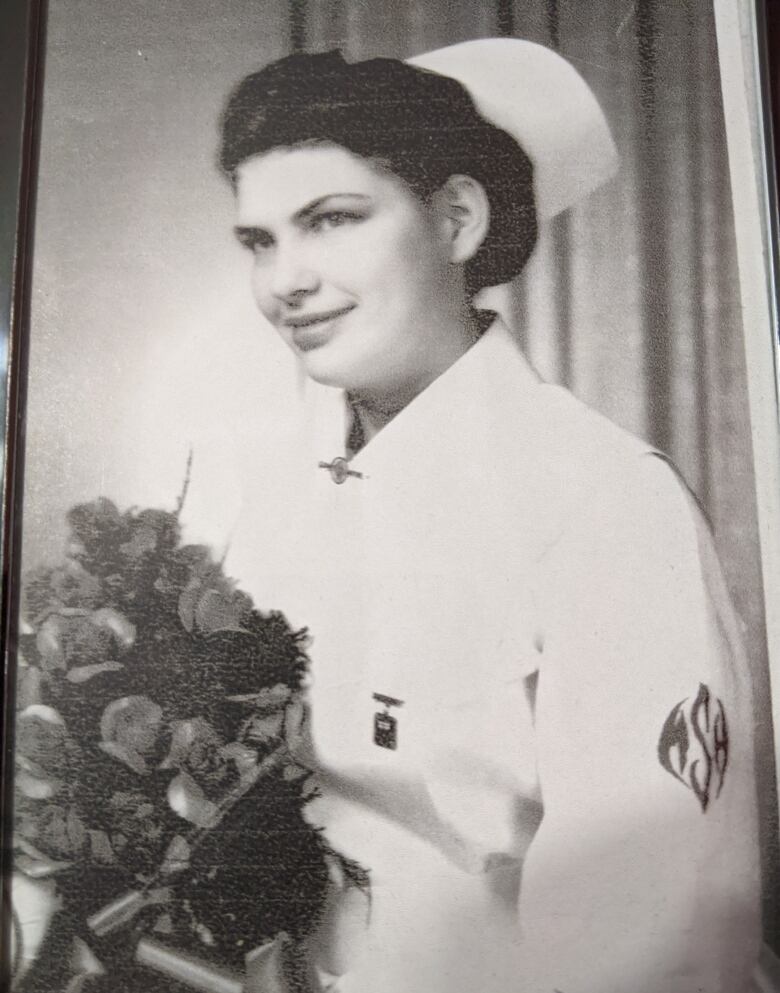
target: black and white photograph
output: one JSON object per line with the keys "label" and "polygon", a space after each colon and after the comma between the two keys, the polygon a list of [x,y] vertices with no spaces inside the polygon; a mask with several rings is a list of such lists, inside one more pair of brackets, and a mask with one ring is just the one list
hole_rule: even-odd
{"label": "black and white photograph", "polygon": [[4,569],[12,584],[7,753],[13,774],[4,824],[6,965],[17,993],[780,993],[780,869],[774,716],[780,721],[780,468],[759,62],[760,4],[730,0],[51,0],[41,4],[22,347],[14,516],[18,536]]}

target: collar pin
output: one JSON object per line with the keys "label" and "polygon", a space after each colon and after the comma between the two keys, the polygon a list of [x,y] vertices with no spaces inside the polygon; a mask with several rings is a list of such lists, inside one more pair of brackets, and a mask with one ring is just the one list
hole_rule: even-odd
{"label": "collar pin", "polygon": [[336,457],[330,462],[320,461],[317,466],[328,470],[333,481],[339,485],[344,483],[348,477],[363,478],[363,474],[357,471],[350,469],[348,461],[342,457]]}

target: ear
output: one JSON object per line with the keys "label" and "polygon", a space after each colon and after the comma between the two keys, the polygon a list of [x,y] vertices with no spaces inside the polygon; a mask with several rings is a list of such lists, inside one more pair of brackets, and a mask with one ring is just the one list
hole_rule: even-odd
{"label": "ear", "polygon": [[451,263],[464,263],[474,256],[481,246],[487,234],[490,221],[490,207],[487,195],[482,185],[470,176],[457,174],[450,176],[446,183],[434,194],[434,202],[448,246]]}

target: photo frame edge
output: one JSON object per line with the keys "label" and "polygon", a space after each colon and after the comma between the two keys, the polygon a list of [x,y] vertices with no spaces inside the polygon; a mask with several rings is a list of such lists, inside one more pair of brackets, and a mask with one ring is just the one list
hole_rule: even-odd
{"label": "photo frame edge", "polygon": [[[749,2],[736,6],[729,0],[715,0],[714,6],[735,227],[754,464],[771,695],[771,711],[775,730],[780,726],[780,405],[778,399],[778,376],[780,357],[777,336],[777,278],[773,245],[776,238],[771,216],[772,189],[770,147],[763,115],[767,94],[762,84],[761,21],[762,3]],[[775,732],[774,744],[776,777],[780,764],[780,746]]]}
{"label": "photo frame edge", "polygon": [[[15,682],[14,635],[19,593],[19,564],[18,548],[21,525],[21,500],[26,372],[27,326],[37,163],[37,135],[40,119],[40,102],[47,0],[7,0],[0,15],[0,129],[5,139],[0,150],[0,187],[3,202],[0,206],[0,393],[4,406],[0,428],[0,527],[0,567],[0,649],[2,653],[3,698],[0,709],[0,892],[2,911],[0,918],[0,951],[10,948],[12,921],[10,910],[12,783]],[[5,989],[10,979],[10,957],[0,953],[0,986]]]}

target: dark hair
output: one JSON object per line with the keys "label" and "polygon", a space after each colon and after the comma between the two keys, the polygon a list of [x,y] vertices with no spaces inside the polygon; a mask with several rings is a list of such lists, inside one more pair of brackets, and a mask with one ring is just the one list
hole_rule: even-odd
{"label": "dark hair", "polygon": [[248,158],[279,147],[293,147],[309,142],[332,143],[366,159],[377,160],[404,181],[424,203],[454,174],[465,174],[483,185],[491,210],[489,231],[477,254],[466,265],[468,292],[508,281],[522,270],[535,245],[537,233],[531,161],[513,138],[481,117],[466,89],[456,80],[391,59],[375,59],[349,64],[338,51],[316,54],[294,54],[281,59],[244,78],[230,96],[221,121],[220,169],[235,184],[237,167]]}

